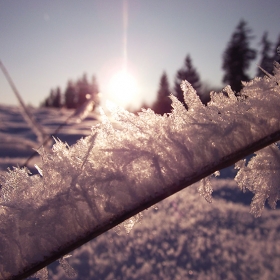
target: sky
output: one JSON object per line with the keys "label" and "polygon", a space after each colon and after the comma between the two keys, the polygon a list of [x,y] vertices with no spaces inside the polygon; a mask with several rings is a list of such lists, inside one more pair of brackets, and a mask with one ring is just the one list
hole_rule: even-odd
{"label": "sky", "polygon": [[[145,103],[151,104],[155,98],[162,72],[166,71],[172,91],[176,73],[183,65],[186,55],[190,54],[194,65],[202,81],[216,87],[222,86],[222,55],[239,21],[243,18],[252,30],[254,37],[251,46],[260,49],[259,43],[264,32],[268,30],[270,42],[276,43],[280,34],[280,0],[257,1],[249,0],[192,0],[82,0],[78,1],[70,0],[45,1],[41,0],[0,0],[0,59],[9,72],[17,88],[26,104],[37,106],[49,95],[51,88],[59,87],[64,90],[69,80],[77,81],[85,72],[90,80],[93,75],[96,77],[103,100],[108,99],[124,107],[138,107]],[[123,69],[124,63],[133,83],[130,94],[122,95],[111,90],[119,86],[113,82],[115,76]],[[18,101],[1,71],[0,73],[0,104],[18,105]],[[251,63],[251,78],[255,75],[259,57]]]}

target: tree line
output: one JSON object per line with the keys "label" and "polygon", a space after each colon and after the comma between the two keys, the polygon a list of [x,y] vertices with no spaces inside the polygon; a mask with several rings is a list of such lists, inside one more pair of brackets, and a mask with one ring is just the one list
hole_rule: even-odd
{"label": "tree line", "polygon": [[[242,81],[248,81],[252,79],[247,72],[250,67],[251,62],[257,57],[257,50],[252,48],[250,44],[253,38],[252,31],[248,26],[247,21],[241,20],[235,29],[227,45],[222,57],[223,61],[222,66],[224,73],[222,80],[223,84],[229,84],[234,92],[238,94],[242,88]],[[174,83],[173,91],[171,89],[166,72],[164,72],[160,78],[159,87],[156,99],[151,108],[158,114],[162,114],[171,112],[171,101],[169,97],[170,93],[173,92],[181,102],[184,100],[183,93],[180,86],[182,80],[188,80],[197,92],[202,101],[205,105],[210,99],[209,93],[211,89],[203,87],[199,74],[193,64],[190,54],[188,54],[185,59],[183,67],[177,71]],[[273,62],[275,61],[280,62],[280,57],[276,50],[280,43],[280,34],[275,45],[268,38],[268,32],[264,32],[264,33],[259,44],[261,49],[259,66],[272,75],[273,69]],[[263,77],[265,73],[259,68],[257,67],[256,76]]]}
{"label": "tree line", "polygon": [[[248,73],[251,62],[256,59],[258,51],[250,46],[253,38],[252,31],[248,26],[247,21],[241,20],[236,27],[230,39],[222,56],[222,69],[224,72],[222,79],[223,84],[229,84],[234,92],[238,94],[242,88],[242,81],[249,81],[251,78]],[[150,106],[143,104],[143,108],[151,107],[157,114],[171,113],[171,101],[169,97],[171,92],[184,104],[184,100],[183,93],[180,87],[182,80],[186,80],[191,83],[205,105],[210,99],[210,90],[218,90],[208,87],[202,83],[200,76],[194,65],[190,54],[187,54],[183,65],[176,73],[174,81],[174,87],[171,89],[167,74],[165,70],[160,78],[159,87],[154,103]],[[59,108],[64,107],[70,109],[79,107],[90,98],[98,102],[98,86],[96,78],[93,76],[92,81],[88,82],[86,74],[75,82],[69,81],[64,93],[62,95],[60,88],[52,89],[49,95],[42,104],[42,106]],[[268,38],[268,32],[264,32],[260,42],[260,57],[259,66],[271,74],[273,70],[273,61],[280,61],[280,57],[275,50],[280,44],[280,35],[275,45]],[[255,75],[261,77],[265,74],[259,67]]]}
{"label": "tree line", "polygon": [[99,88],[95,75],[94,75],[89,83],[86,73],[81,78],[76,81],[69,80],[66,87],[65,92],[64,90],[63,94],[59,86],[55,89],[51,89],[49,96],[45,99],[41,105],[44,107],[48,107],[59,108],[64,107],[68,109],[75,109],[79,107],[89,100],[93,100],[96,106],[99,102],[98,98]]}

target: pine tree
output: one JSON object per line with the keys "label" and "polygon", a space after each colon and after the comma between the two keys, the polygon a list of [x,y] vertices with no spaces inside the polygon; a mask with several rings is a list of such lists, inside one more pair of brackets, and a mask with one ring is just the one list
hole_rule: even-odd
{"label": "pine tree", "polygon": [[250,65],[251,60],[256,59],[256,51],[249,46],[250,40],[253,38],[250,34],[252,30],[247,27],[247,23],[242,19],[237,26],[231,38],[223,55],[223,61],[222,68],[225,72],[223,79],[223,82],[229,84],[235,92],[239,92],[242,87],[241,81],[249,81],[249,77],[246,73]]}
{"label": "pine tree", "polygon": [[77,103],[77,107],[78,107],[84,104],[87,100],[92,99],[95,103],[96,106],[99,103],[98,96],[99,89],[96,78],[94,75],[92,78],[91,83],[89,83],[87,77],[85,73],[82,78],[76,82],[76,92],[78,99]]}
{"label": "pine tree", "polygon": [[55,107],[53,106],[55,91],[52,89],[51,88],[49,96],[43,101],[42,106],[45,107]]}
{"label": "pine tree", "polygon": [[278,39],[272,51],[273,51],[273,61],[275,61],[279,63],[280,63],[280,36],[279,34]]}
{"label": "pine tree", "polygon": [[90,84],[85,73],[82,78],[77,80],[76,82],[68,81],[67,86],[63,95],[62,94],[60,89],[58,86],[55,90],[51,89],[49,96],[42,102],[42,106],[47,107],[62,108],[60,107],[64,106],[69,109],[75,109],[79,107],[83,104],[90,99],[94,101],[95,107],[100,103],[99,96],[99,88],[95,76],[93,76]]}
{"label": "pine tree", "polygon": [[51,88],[50,95],[43,101],[42,106],[45,107],[52,107],[51,100],[51,98],[53,90]]}
{"label": "pine tree", "polygon": [[70,81],[69,81],[66,89],[64,94],[65,98],[65,104],[66,108],[70,109],[77,108],[77,97],[76,90],[74,84]]}
{"label": "pine tree", "polygon": [[199,96],[200,94],[201,96],[201,86],[200,77],[195,68],[193,67],[192,60],[189,54],[186,57],[185,62],[183,68],[182,68],[177,72],[175,80],[175,84],[174,88],[177,98],[183,103],[184,103],[184,99],[182,90],[180,85],[183,80],[187,80],[193,87],[197,92]]}
{"label": "pine tree", "polygon": [[55,92],[53,92],[52,107],[57,108],[61,108],[62,106],[62,102],[61,91],[59,87],[58,86]]}
{"label": "pine tree", "polygon": [[[268,72],[268,73],[272,74],[273,68],[273,56],[271,56],[272,43],[268,40],[268,32],[265,32],[263,35],[260,43],[262,47],[261,54],[261,59],[259,64],[261,68],[262,68]],[[257,76],[262,77],[265,75],[263,71],[259,68],[258,68],[257,72]]]}
{"label": "pine tree", "polygon": [[170,113],[171,111],[171,99],[169,98],[170,92],[168,78],[166,72],[163,72],[163,73],[160,79],[159,89],[157,93],[157,98],[155,102],[152,107],[152,108],[155,112],[155,113],[163,115],[165,113]]}
{"label": "pine tree", "polygon": [[89,83],[88,83],[86,74],[84,74],[82,78],[79,80],[78,81],[76,85],[77,89],[77,97],[78,95],[77,107],[79,107],[85,103],[90,97],[90,94]]}
{"label": "pine tree", "polygon": [[92,76],[91,83],[89,86],[90,92],[91,97],[90,98],[94,101],[95,105],[95,107],[99,105],[100,102],[99,98],[100,100],[99,92],[99,88],[96,77],[94,76]]}

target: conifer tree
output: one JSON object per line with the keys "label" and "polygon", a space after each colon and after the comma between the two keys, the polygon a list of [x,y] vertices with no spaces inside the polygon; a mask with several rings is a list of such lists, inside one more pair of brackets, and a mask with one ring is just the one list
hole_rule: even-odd
{"label": "conifer tree", "polygon": [[[273,56],[271,56],[272,43],[268,40],[268,32],[265,32],[263,35],[260,43],[262,47],[261,54],[261,58],[259,64],[259,66],[265,70],[269,73],[272,74],[273,68]],[[257,72],[257,76],[262,77],[265,75],[263,71],[259,68],[258,68]]]}
{"label": "conifer tree", "polygon": [[279,34],[278,39],[275,45],[274,46],[272,52],[273,50],[273,61],[275,61],[279,63],[280,63],[280,36]]}
{"label": "conifer tree", "polygon": [[231,38],[223,55],[223,61],[222,68],[225,72],[223,79],[223,82],[230,85],[235,92],[239,92],[242,87],[241,81],[249,81],[250,77],[246,73],[250,65],[250,62],[256,58],[256,51],[250,47],[250,41],[253,37],[250,35],[252,31],[248,28],[247,23],[242,19],[237,26]]}
{"label": "conifer tree", "polygon": [[152,107],[152,108],[155,112],[155,113],[163,115],[165,113],[170,113],[171,111],[171,99],[169,98],[170,92],[168,78],[166,72],[163,72],[162,76],[161,76],[159,85],[159,89],[157,93],[157,98],[155,102]]}
{"label": "conifer tree", "polygon": [[53,98],[54,90],[52,89],[51,88],[49,96],[43,101],[42,106],[45,107],[52,107],[53,103]]}
{"label": "conifer tree", "polygon": [[175,78],[175,84],[174,88],[176,95],[179,100],[180,101],[184,103],[183,93],[180,85],[183,80],[187,80],[193,87],[197,92],[199,96],[201,93],[201,86],[200,77],[196,70],[193,66],[191,56],[188,54],[185,59],[184,66],[179,70],[178,71]]}
{"label": "conifer tree", "polygon": [[77,107],[78,107],[82,105],[88,100],[90,96],[89,83],[88,83],[86,74],[85,73],[81,79],[77,81],[76,85],[77,91],[77,98],[78,96]]}
{"label": "conifer tree", "polygon": [[57,108],[61,108],[62,106],[62,100],[61,91],[59,87],[58,86],[55,92],[53,92],[52,105],[52,107]]}
{"label": "conifer tree", "polygon": [[55,90],[51,89],[50,92],[49,96],[46,98],[42,104],[43,107],[51,107],[60,108],[61,106],[61,95],[59,87]]}
{"label": "conifer tree", "polygon": [[71,109],[76,108],[77,106],[77,99],[76,90],[74,84],[70,81],[69,81],[66,89],[64,94],[65,96],[65,104],[66,108]]}
{"label": "conifer tree", "polygon": [[100,103],[98,92],[99,94],[99,88],[95,76],[92,77],[91,83],[88,82],[86,74],[84,74],[82,78],[77,80],[76,82],[69,81],[63,95],[62,94],[60,89],[58,86],[55,90],[51,89],[49,96],[42,102],[42,106],[47,107],[62,108],[60,107],[64,106],[69,109],[75,109],[81,106],[90,99],[94,101],[95,107]]}
{"label": "conifer tree", "polygon": [[94,102],[95,103],[95,107],[99,105],[100,102],[99,97],[100,99],[99,92],[99,87],[97,81],[96,76],[93,75],[91,80],[91,84],[89,85],[91,98]]}

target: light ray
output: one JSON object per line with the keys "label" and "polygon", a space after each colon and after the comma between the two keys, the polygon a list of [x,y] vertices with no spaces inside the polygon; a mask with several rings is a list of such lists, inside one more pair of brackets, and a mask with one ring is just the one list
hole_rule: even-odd
{"label": "light ray", "polygon": [[128,19],[128,7],[127,0],[123,0],[123,69],[126,73],[127,69],[127,37]]}

